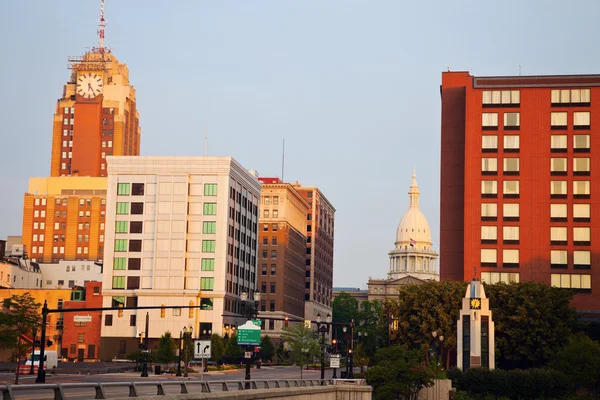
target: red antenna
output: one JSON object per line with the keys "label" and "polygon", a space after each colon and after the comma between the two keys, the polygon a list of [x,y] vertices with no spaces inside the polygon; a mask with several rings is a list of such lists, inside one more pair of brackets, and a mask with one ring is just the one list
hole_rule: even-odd
{"label": "red antenna", "polygon": [[106,24],[105,18],[104,15],[104,0],[101,0],[101,11],[99,23],[99,51],[100,53],[104,53],[105,49],[104,44],[104,31]]}

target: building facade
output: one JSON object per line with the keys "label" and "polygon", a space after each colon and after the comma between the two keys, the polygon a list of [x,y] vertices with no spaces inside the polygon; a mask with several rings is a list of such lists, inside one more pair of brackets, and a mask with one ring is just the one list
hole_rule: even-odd
{"label": "building facade", "polygon": [[66,261],[62,260],[55,264],[39,264],[43,281],[43,287],[48,288],[64,288],[85,287],[88,282],[102,282],[102,263],[86,260]]}
{"label": "building facade", "polygon": [[[276,178],[258,178],[262,183],[259,217],[259,243],[258,248],[259,262],[258,287],[261,293],[260,316],[283,319],[286,315],[291,319],[303,319],[305,311],[305,279],[306,271],[306,223],[309,205],[306,200],[289,184],[283,183]],[[284,321],[264,320],[262,327],[265,333],[272,337],[279,337]]]}
{"label": "building facade", "polygon": [[108,157],[109,171],[107,210],[107,228],[103,280],[104,307],[135,306],[198,306],[202,309],[161,309],[149,311],[149,333],[144,332],[146,312],[124,310],[121,316],[113,312],[106,312],[103,317],[100,353],[102,359],[122,358],[137,349],[139,334],[148,335],[150,342],[156,341],[168,330],[175,336],[185,326],[193,326],[194,335],[204,330],[223,335],[245,321],[241,315],[242,305],[240,294],[246,291],[251,299],[257,283],[257,267],[258,215],[261,185],[255,177],[230,157]]}
{"label": "building facade", "polygon": [[441,141],[441,279],[469,280],[475,277],[485,282],[500,282],[536,281],[556,287],[576,289],[573,305],[580,310],[600,311],[600,274],[596,268],[600,260],[600,214],[593,212],[598,206],[600,164],[592,161],[594,152],[593,127],[600,119],[600,75],[475,77],[466,72],[447,72],[442,74],[441,96],[442,108]]}

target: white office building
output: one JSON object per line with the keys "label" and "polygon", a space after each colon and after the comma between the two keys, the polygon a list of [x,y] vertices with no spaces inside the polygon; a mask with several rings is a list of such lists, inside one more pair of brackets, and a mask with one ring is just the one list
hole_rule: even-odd
{"label": "white office building", "polygon": [[[121,157],[108,157],[108,181],[103,282],[104,307],[135,306],[201,306],[201,309],[158,309],[149,311],[149,338],[151,343],[168,331],[177,338],[182,328],[192,326],[194,338],[207,333],[230,334],[235,327],[244,322],[240,293],[247,292],[252,296],[257,284],[256,264],[258,211],[261,185],[254,174],[249,172],[231,157]],[[104,312],[101,332],[102,359],[121,358],[138,349],[136,338],[145,335],[146,311]]]}

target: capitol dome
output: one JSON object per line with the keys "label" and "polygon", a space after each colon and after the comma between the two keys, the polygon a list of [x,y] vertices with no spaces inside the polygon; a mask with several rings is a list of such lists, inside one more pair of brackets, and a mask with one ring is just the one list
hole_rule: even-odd
{"label": "capitol dome", "polygon": [[432,245],[430,228],[426,218],[419,208],[418,199],[419,201],[419,189],[416,180],[416,168],[412,176],[412,183],[409,190],[409,208],[402,218],[398,226],[395,246],[399,248],[412,245],[422,248],[431,248]]}

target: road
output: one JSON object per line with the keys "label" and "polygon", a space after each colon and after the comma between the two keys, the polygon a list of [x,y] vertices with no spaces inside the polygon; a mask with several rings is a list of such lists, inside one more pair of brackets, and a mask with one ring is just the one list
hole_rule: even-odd
{"label": "road", "polygon": [[[116,373],[112,374],[89,375],[67,374],[47,375],[46,383],[83,383],[126,382],[155,381],[201,381],[201,373],[190,374],[189,378],[177,377],[173,375],[158,375],[151,374],[146,378],[139,377],[139,373]],[[252,379],[301,379],[301,373],[299,367],[279,367],[275,366],[251,370]],[[234,380],[243,380],[246,372],[242,369],[230,371],[212,371],[204,374],[204,380],[209,381]],[[94,389],[79,388],[65,390],[66,400],[77,399],[89,399],[94,397]],[[53,399],[53,391],[43,391],[27,392],[18,392],[17,399],[33,399],[37,400],[48,399]],[[104,390],[108,398],[128,397],[128,388],[108,388]],[[302,379],[320,379],[320,370],[302,370]],[[14,374],[0,373],[0,384],[9,384],[13,382]],[[138,390],[138,395],[156,395],[156,387],[143,387]],[[25,375],[20,377],[21,384],[34,384],[35,376]],[[176,386],[170,386],[165,389],[166,394],[175,394],[180,393],[180,388]],[[190,392],[200,392],[200,386],[190,386]],[[325,370],[326,379],[332,378],[332,370]],[[221,390],[216,386],[212,386],[212,390]]]}

